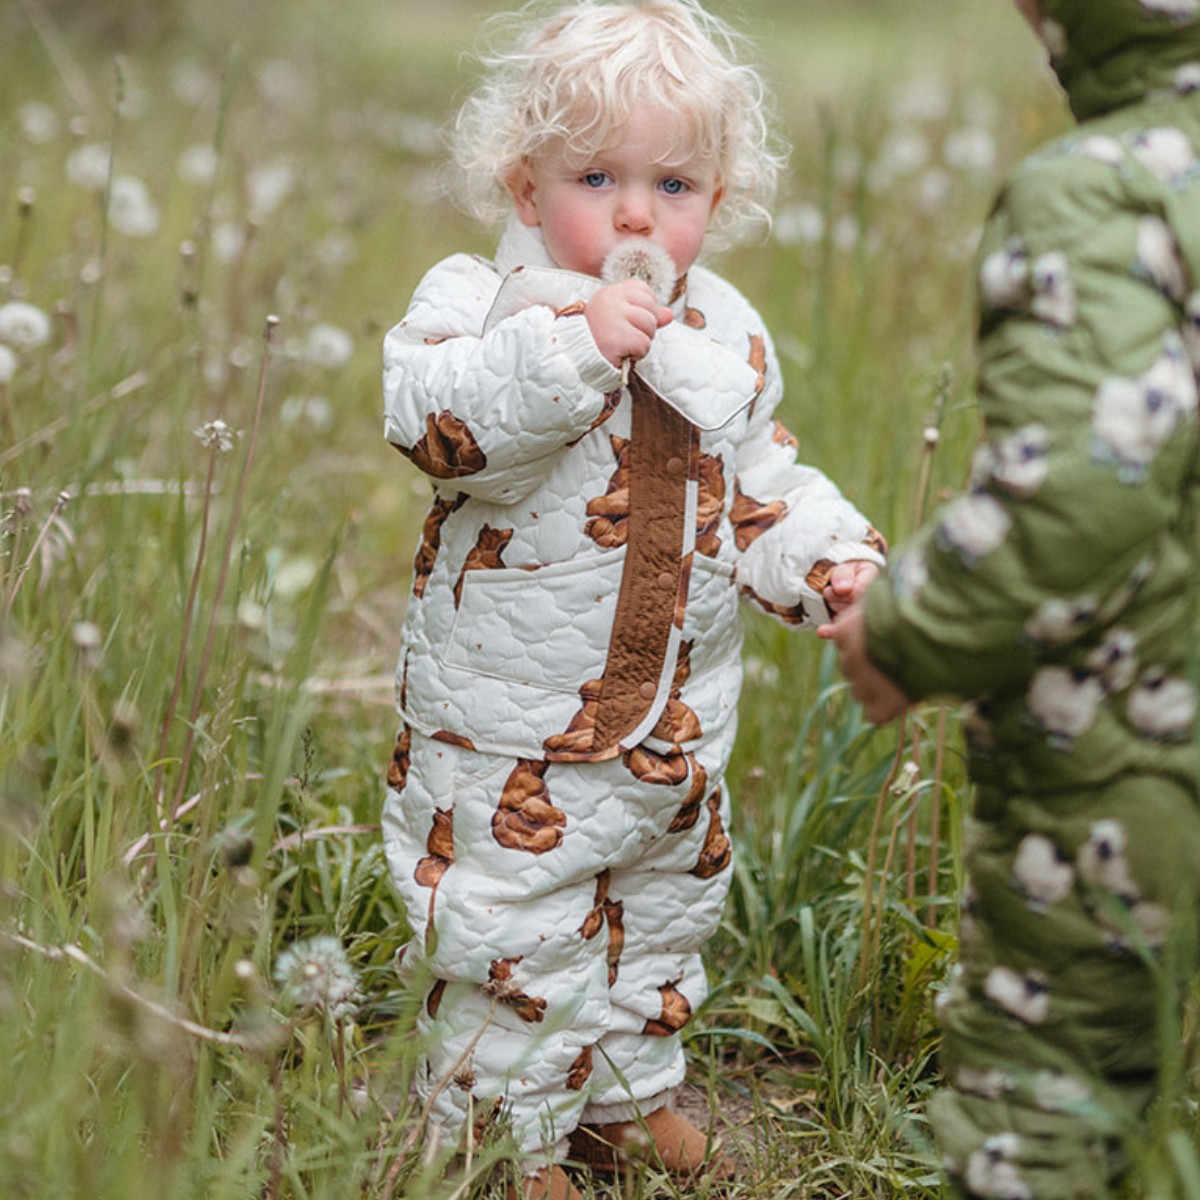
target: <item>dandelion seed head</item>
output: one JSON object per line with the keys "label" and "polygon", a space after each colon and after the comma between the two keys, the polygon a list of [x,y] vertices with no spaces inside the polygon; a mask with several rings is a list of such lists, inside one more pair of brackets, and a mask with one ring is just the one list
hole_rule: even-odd
{"label": "dandelion seed head", "polygon": [[243,984],[253,982],[257,975],[257,969],[252,961],[245,959],[240,959],[235,965],[234,972],[237,979]]}
{"label": "dandelion seed head", "polygon": [[261,222],[266,220],[292,191],[296,180],[296,169],[286,160],[277,160],[252,169],[247,175],[246,184],[248,199],[248,214],[251,220]]}
{"label": "dandelion seed head", "polygon": [[333,408],[329,400],[323,396],[298,396],[285,399],[280,407],[280,421],[286,426],[302,426],[316,432],[324,432],[333,426]]}
{"label": "dandelion seed head", "polygon": [[199,186],[211,183],[216,176],[219,160],[215,148],[209,143],[198,143],[186,147],[178,157],[176,165],[177,174],[186,183]]}
{"label": "dandelion seed head", "polygon": [[0,341],[19,352],[33,350],[49,341],[51,329],[50,319],[44,311],[34,305],[21,301],[11,301],[0,306]]}
{"label": "dandelion seed head", "polygon": [[299,1008],[322,1011],[337,1021],[351,1014],[359,999],[357,976],[339,940],[334,936],[323,935],[295,943],[280,954],[276,962],[275,976],[285,998]]}
{"label": "dandelion seed head", "polygon": [[110,150],[108,146],[95,143],[88,143],[77,148],[69,155],[66,164],[66,172],[69,183],[93,191],[102,191],[107,187],[110,165]]}
{"label": "dandelion seed head", "polygon": [[610,284],[629,279],[639,279],[648,284],[660,304],[667,304],[673,293],[678,274],[676,266],[668,252],[656,243],[644,238],[628,238],[616,244],[604,259],[601,268],[601,280]]}
{"label": "dandelion seed head", "polygon": [[159,213],[145,185],[141,180],[131,176],[118,176],[112,182],[108,215],[111,226],[118,232],[131,238],[146,238],[156,233],[160,223]]}
{"label": "dandelion seed head", "polygon": [[85,669],[92,670],[99,666],[102,635],[98,626],[89,621],[79,621],[72,626],[72,641],[79,654],[80,660]]}
{"label": "dandelion seed head", "polygon": [[234,438],[234,432],[224,420],[217,418],[198,427],[194,430],[194,435],[206,449],[220,453],[224,453],[232,449]]}
{"label": "dandelion seed head", "polygon": [[320,367],[332,369],[340,368],[348,362],[353,352],[353,340],[349,333],[331,324],[321,323],[310,328],[305,339],[302,353],[305,360]]}
{"label": "dandelion seed head", "polygon": [[53,140],[59,134],[60,124],[58,114],[50,105],[40,101],[31,101],[22,105],[18,112],[18,122],[23,137],[33,145],[43,145]]}

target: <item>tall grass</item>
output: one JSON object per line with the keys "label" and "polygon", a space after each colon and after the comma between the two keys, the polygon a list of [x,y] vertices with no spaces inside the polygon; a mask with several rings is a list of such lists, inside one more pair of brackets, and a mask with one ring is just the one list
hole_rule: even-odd
{"label": "tall grass", "polygon": [[[391,673],[426,486],[382,444],[377,344],[435,258],[492,243],[434,197],[437,131],[465,77],[460,32],[495,5],[357,1],[337,14],[308,0],[268,4],[250,26],[242,5],[17,3],[0,11],[0,304],[30,304],[49,320],[0,357],[0,1196],[11,1197],[447,1197],[488,1194],[507,1152],[501,1128],[463,1163],[427,1133],[409,1099],[414,1016],[392,973],[407,926],[385,876],[376,823],[393,728]],[[750,676],[733,774],[740,852],[726,922],[709,955],[714,996],[689,1033],[696,1088],[727,1114],[745,1157],[736,1196],[924,1196],[937,1189],[920,1107],[937,1074],[928,997],[951,961],[964,787],[955,722],[937,709],[914,714],[901,735],[864,726],[822,646],[752,620],[746,641]],[[1063,118],[1013,16],[992,0],[964,0],[948,22],[941,0],[853,5],[762,3],[744,22],[763,42],[796,155],[774,236],[720,264],[757,302],[778,337],[790,391],[784,415],[804,448],[895,540],[911,530],[927,501],[960,481],[972,436],[969,264],[972,237],[1002,168]],[[1148,1176],[1183,1195],[1198,1171],[1185,1126],[1171,1120],[1146,1153]],[[631,1197],[667,1185],[651,1173],[628,1183]]]}

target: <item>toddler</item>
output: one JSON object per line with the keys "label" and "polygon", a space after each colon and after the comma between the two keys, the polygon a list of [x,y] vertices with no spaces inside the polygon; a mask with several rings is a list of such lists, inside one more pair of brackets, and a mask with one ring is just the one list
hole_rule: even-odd
{"label": "toddler", "polygon": [[1161,987],[1163,956],[1173,956],[1185,979],[1194,966],[1200,852],[1194,686],[1200,490],[1196,371],[1200,352],[1200,3],[1181,0],[1017,0],[1043,39],[1080,126],[1023,162],[1008,182],[990,219],[980,253],[979,395],[986,428],[968,493],[948,504],[857,605],[826,630],[840,645],[846,674],[873,720],[891,719],[912,699],[944,694],[970,699],[966,724],[976,795],[957,976],[941,1007],[945,1088],[930,1110],[955,1193],[1018,1200],[1109,1196],[1156,1088],[1175,996]]}
{"label": "toddler", "polygon": [[795,440],[774,418],[783,385],[771,341],[756,312],[732,286],[697,261],[714,240],[731,240],[763,215],[781,162],[771,149],[759,73],[743,63],[733,33],[691,0],[581,2],[535,17],[531,9],[458,118],[456,154],[474,213],[509,215],[493,259],[457,254],[431,268],[384,347],[385,437],[435,485],[416,560],[397,676],[400,724],[383,816],[388,858],[415,933],[401,961],[404,978],[422,991],[420,1091],[440,1128],[456,1137],[497,1113],[509,1120],[525,1165],[525,1195],[576,1196],[562,1162],[617,1166],[645,1126],[662,1165],[683,1174],[705,1170],[706,1136],[669,1106],[685,1072],[680,1032],[707,992],[699,950],[717,926],[730,879],[729,794],[725,781],[741,684],[739,597],[794,628],[814,628],[858,595],[882,561],[883,541],[822,473],[795,461]]}

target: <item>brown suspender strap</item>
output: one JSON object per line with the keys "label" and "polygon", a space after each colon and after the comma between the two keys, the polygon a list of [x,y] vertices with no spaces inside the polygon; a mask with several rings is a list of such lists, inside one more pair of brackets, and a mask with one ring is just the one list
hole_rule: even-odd
{"label": "brown suspender strap", "polygon": [[698,431],[633,372],[628,381],[632,410],[629,514],[626,555],[607,660],[601,683],[592,747],[594,755],[612,749],[644,721],[658,695],[663,674],[675,668],[666,661],[676,616],[681,573],[684,569],[688,479],[698,443]]}

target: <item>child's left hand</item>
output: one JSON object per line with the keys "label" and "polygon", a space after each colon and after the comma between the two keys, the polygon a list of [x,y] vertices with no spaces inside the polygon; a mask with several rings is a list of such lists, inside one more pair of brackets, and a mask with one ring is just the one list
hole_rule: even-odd
{"label": "child's left hand", "polygon": [[840,613],[858,600],[880,571],[875,563],[863,560],[852,560],[840,564],[833,569],[823,592],[823,597],[835,620]]}

